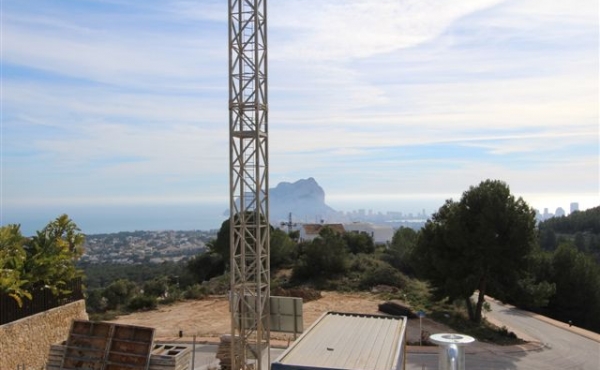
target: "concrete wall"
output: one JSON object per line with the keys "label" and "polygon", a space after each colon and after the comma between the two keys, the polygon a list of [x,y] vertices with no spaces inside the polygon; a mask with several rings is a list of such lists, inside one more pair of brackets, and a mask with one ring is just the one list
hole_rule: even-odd
{"label": "concrete wall", "polygon": [[75,302],[0,326],[0,370],[9,370],[23,369],[23,364],[27,370],[44,369],[51,344],[58,343],[67,339],[71,325],[73,319],[89,320],[85,308],[85,300]]}

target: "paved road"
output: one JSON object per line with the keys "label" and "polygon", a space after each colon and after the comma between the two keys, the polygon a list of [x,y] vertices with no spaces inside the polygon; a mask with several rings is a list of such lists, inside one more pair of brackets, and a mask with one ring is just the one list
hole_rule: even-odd
{"label": "paved road", "polygon": [[[532,369],[551,370],[555,369],[600,370],[600,335],[582,330],[578,328],[570,328],[566,324],[543,318],[536,318],[536,316],[513,307],[488,300],[492,309],[487,318],[503,325],[521,337],[531,341],[536,341],[540,344],[537,349],[526,351],[489,347],[475,353],[466,353],[466,369],[513,369],[518,370]],[[431,354],[408,353],[406,370],[433,370],[438,368],[437,361],[437,355]]]}
{"label": "paved road", "polygon": [[534,338],[543,344],[544,350],[530,354],[531,360],[540,366],[535,368],[596,370],[600,370],[600,335],[576,328],[571,328],[566,324],[517,309],[509,305],[503,305],[492,300],[488,300],[493,311],[487,315],[499,321],[512,330],[524,337]]}

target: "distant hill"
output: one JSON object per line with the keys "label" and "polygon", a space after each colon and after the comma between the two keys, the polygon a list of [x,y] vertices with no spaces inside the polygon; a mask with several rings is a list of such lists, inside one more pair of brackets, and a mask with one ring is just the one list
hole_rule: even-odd
{"label": "distant hill", "polygon": [[322,219],[331,219],[337,212],[332,208],[325,204],[325,193],[323,189],[314,178],[310,177],[311,178],[299,180],[293,183],[285,182],[281,182],[274,188],[269,189],[270,212],[269,217],[272,223],[287,220],[291,211],[294,221],[311,223],[318,222]]}

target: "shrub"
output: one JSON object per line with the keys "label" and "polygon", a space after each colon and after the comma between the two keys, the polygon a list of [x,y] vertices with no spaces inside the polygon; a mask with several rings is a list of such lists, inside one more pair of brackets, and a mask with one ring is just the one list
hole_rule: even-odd
{"label": "shrub", "polygon": [[397,270],[388,264],[380,261],[376,266],[370,268],[361,276],[360,285],[363,289],[368,289],[374,286],[381,285],[393,286],[394,287],[401,288],[405,286],[407,282],[405,277]]}
{"label": "shrub", "polygon": [[131,300],[128,305],[128,309],[133,311],[144,310],[151,310],[157,308],[157,299],[154,297],[146,295],[135,295]]}
{"label": "shrub", "polygon": [[183,295],[185,299],[189,299],[196,300],[201,299],[207,296],[208,294],[208,288],[205,286],[198,284],[194,284],[186,289]]}

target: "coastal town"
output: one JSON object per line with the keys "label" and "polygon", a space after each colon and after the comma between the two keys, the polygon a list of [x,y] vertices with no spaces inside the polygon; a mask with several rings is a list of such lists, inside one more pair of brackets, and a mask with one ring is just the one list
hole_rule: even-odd
{"label": "coastal town", "polygon": [[212,239],[216,238],[217,230],[202,231],[198,230],[191,231],[139,231],[105,234],[87,235],[84,247],[84,253],[81,259],[82,263],[100,264],[105,263],[133,264],[144,263],[160,263],[168,261],[175,262],[198,254],[206,249],[206,244]]}

